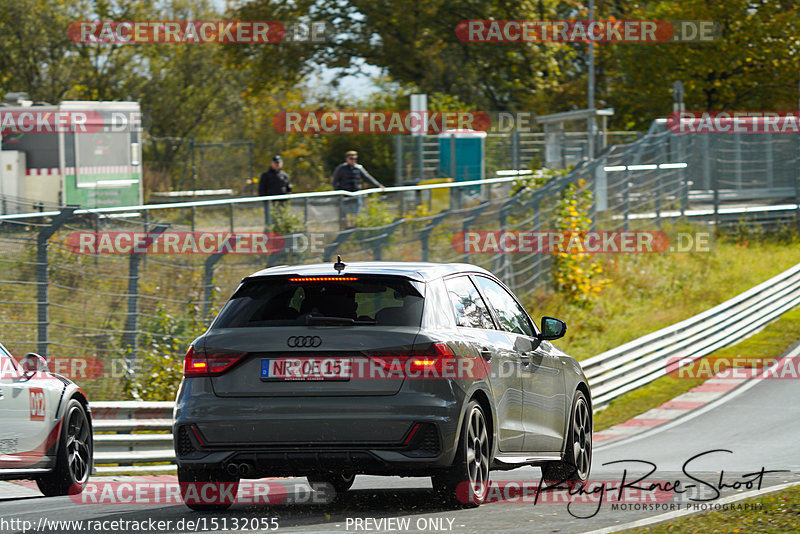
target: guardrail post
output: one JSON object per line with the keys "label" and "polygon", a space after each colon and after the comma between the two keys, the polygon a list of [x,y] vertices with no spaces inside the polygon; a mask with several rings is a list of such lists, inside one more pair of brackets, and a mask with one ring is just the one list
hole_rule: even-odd
{"label": "guardrail post", "polygon": [[71,206],[62,209],[60,213],[53,217],[49,226],[38,232],[37,239],[36,281],[37,285],[37,339],[38,343],[37,350],[40,355],[47,358],[49,341],[49,297],[48,252],[49,240],[54,234],[72,215],[77,208]]}
{"label": "guardrail post", "polygon": [[[143,254],[139,254],[131,253],[129,259],[128,300],[128,308],[125,329],[123,333],[122,346],[128,348],[129,352],[126,358],[126,366],[129,373],[133,373],[137,348],[139,304],[139,270],[141,261]],[[169,226],[165,224],[159,224],[147,233],[145,240],[138,244],[144,250],[150,247],[160,234],[164,232]]]}

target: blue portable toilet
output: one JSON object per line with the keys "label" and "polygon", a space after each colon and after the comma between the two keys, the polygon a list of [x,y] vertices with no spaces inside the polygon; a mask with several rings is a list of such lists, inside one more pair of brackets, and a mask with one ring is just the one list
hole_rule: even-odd
{"label": "blue portable toilet", "polygon": [[486,131],[467,130],[447,130],[439,135],[439,170],[441,175],[453,178],[457,182],[483,179],[485,174],[485,158],[484,154]]}

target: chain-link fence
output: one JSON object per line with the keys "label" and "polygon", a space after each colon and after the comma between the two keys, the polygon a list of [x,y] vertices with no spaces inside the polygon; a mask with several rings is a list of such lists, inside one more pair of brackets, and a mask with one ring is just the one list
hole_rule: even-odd
{"label": "chain-link fence", "polygon": [[[742,202],[782,196],[797,203],[797,139],[791,136],[735,135],[676,135],[657,122],[647,135],[630,144],[612,146],[600,157],[557,176],[539,175],[538,180],[495,179],[470,184],[452,183],[368,191],[356,195],[339,192],[290,195],[282,202],[273,199],[266,214],[264,199],[239,199],[90,210],[72,209],[0,217],[0,341],[17,355],[32,351],[86,366],[92,361],[101,371],[81,384],[94,398],[119,399],[121,390],[132,396],[150,379],[149,368],[178,363],[186,346],[197,336],[244,276],[271,265],[331,262],[340,254],[346,262],[362,260],[468,262],[492,270],[521,296],[550,283],[551,254],[471,253],[458,246],[458,231],[557,231],[556,210],[562,190],[580,180],[593,194],[592,221],[597,230],[657,229],[664,220],[690,216],[720,224],[739,221],[741,215],[727,215],[721,204],[727,200]],[[113,254],[114,247],[98,255],[82,249],[81,235],[117,235],[128,232],[153,240],[162,232],[207,232],[223,240],[205,252],[184,244],[155,253]],[[280,236],[281,247],[273,253],[240,254],[230,233],[263,234],[265,230]],[[770,211],[773,220],[796,221],[796,205]]]}

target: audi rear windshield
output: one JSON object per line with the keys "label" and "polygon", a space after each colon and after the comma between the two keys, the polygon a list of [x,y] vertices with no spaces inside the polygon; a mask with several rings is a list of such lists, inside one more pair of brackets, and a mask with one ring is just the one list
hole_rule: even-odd
{"label": "audi rear windshield", "polygon": [[422,313],[424,284],[398,277],[374,275],[344,276],[287,276],[246,279],[224,307],[211,328],[232,328],[298,326],[420,326]]}

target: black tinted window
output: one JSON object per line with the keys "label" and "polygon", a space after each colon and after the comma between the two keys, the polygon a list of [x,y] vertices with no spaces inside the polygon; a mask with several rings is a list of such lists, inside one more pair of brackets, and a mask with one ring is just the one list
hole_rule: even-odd
{"label": "black tinted window", "polygon": [[481,276],[476,276],[474,279],[489,302],[490,302],[496,313],[502,329],[507,331],[530,336],[535,336],[529,317],[526,312],[516,301],[508,291],[491,279]]}
{"label": "black tinted window", "polygon": [[445,284],[447,288],[449,297],[455,311],[458,326],[462,326],[487,329],[493,329],[494,326],[485,303],[475,287],[468,277],[464,276],[460,276],[446,280]]}
{"label": "black tinted window", "polygon": [[297,282],[285,277],[247,280],[236,292],[220,313],[213,328],[229,328],[275,326],[296,326],[312,324],[346,324],[400,326],[420,326],[423,298],[418,290],[408,280],[390,277],[358,276],[356,280],[342,281],[318,281],[309,276]]}

